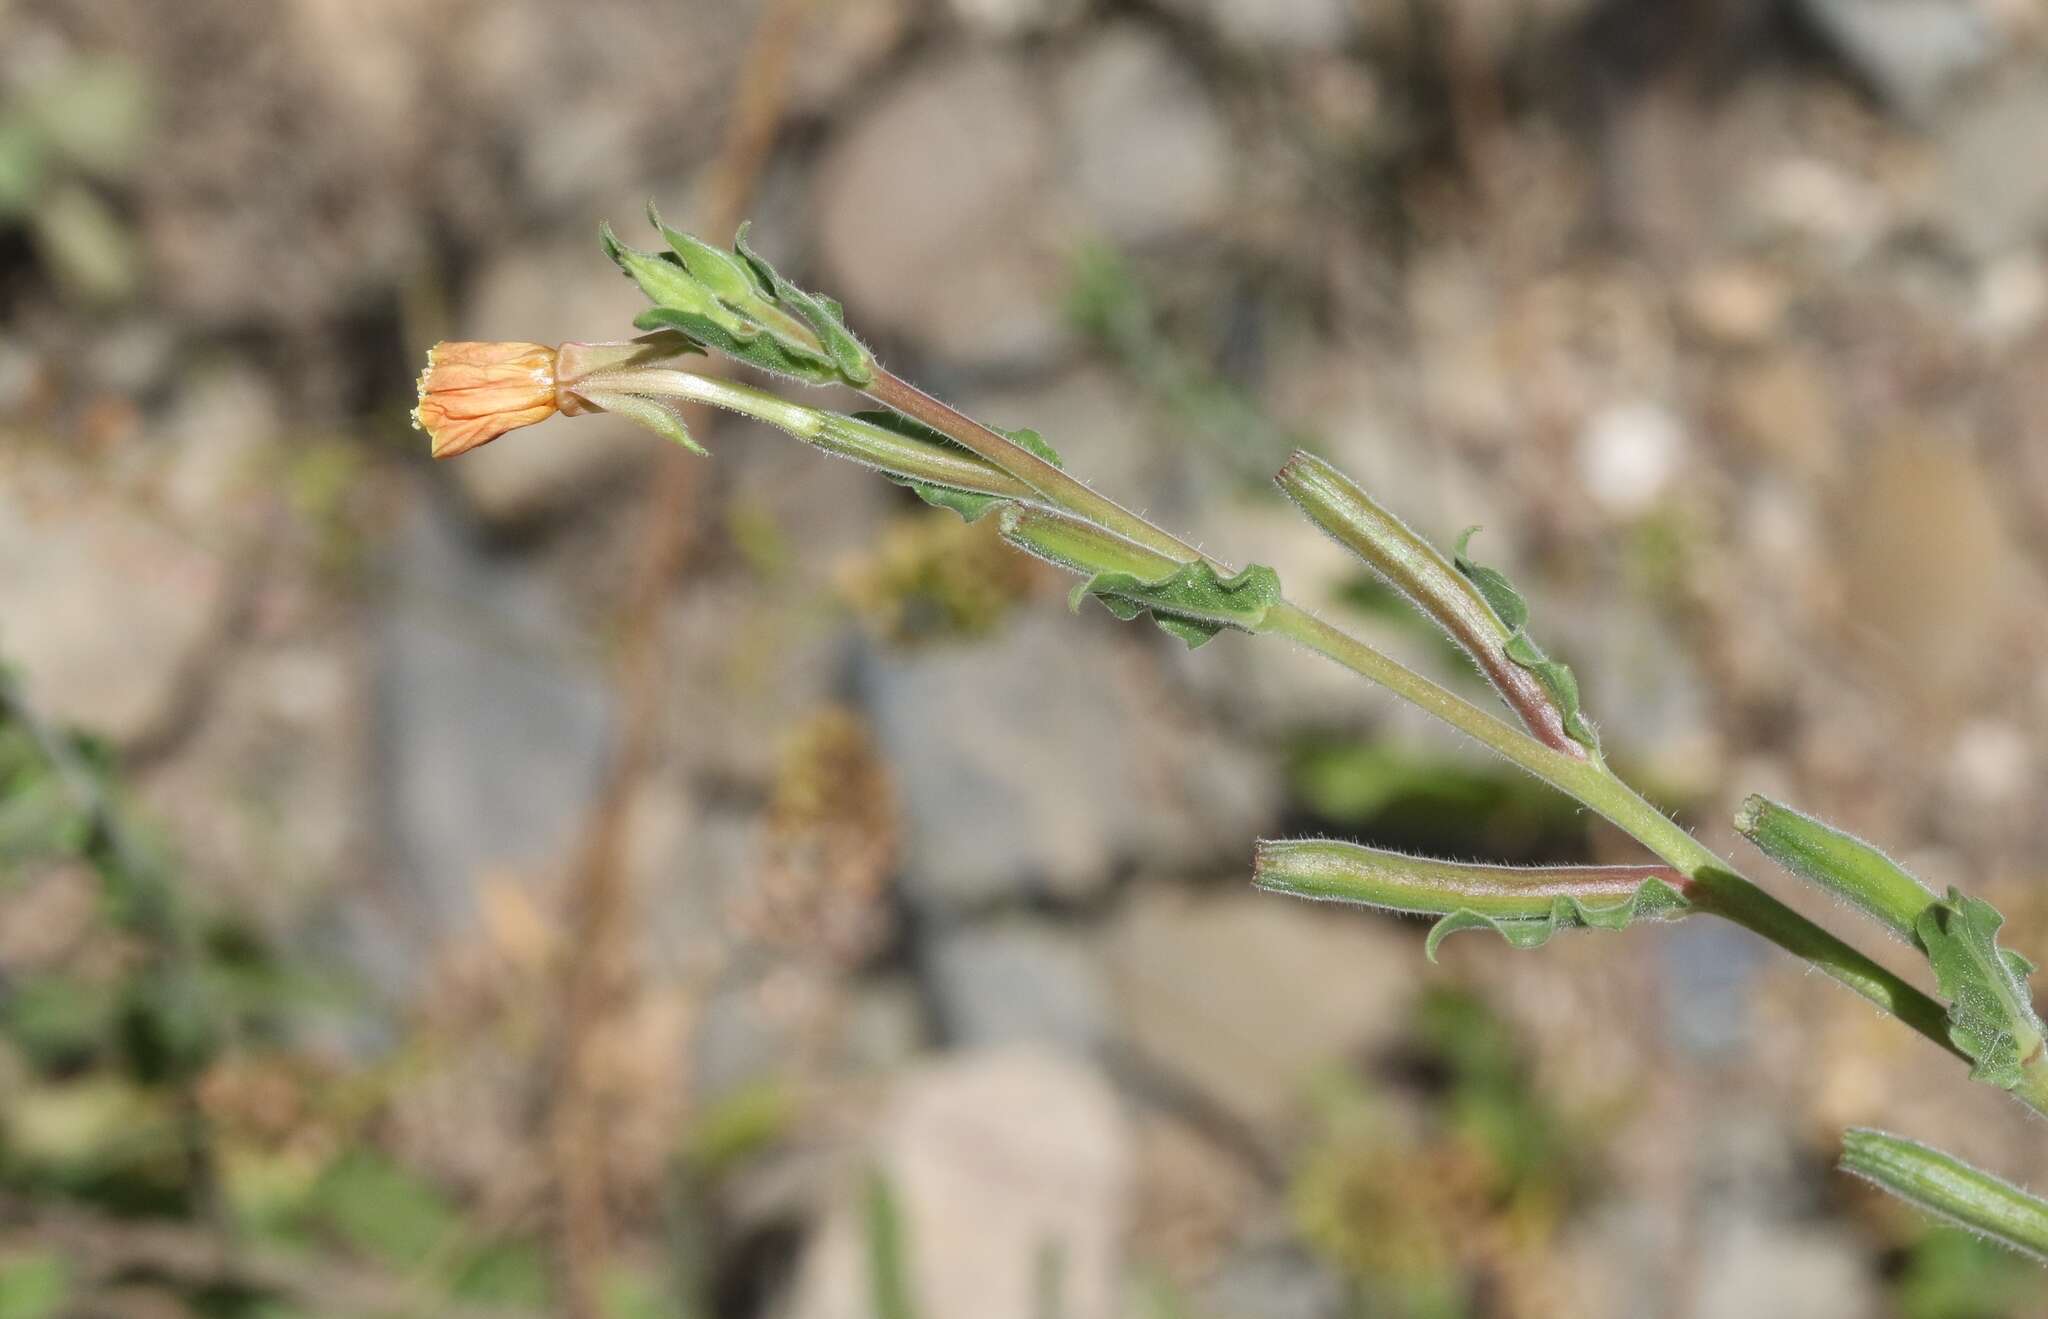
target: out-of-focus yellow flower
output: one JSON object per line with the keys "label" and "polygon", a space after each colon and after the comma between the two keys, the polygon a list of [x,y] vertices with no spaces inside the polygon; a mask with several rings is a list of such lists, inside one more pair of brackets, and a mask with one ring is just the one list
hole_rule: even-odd
{"label": "out-of-focus yellow flower", "polygon": [[413,414],[415,424],[429,435],[433,458],[447,458],[463,453],[514,429],[543,421],[557,412],[557,349],[528,342],[440,342],[429,351],[428,364],[418,381],[419,402]]}

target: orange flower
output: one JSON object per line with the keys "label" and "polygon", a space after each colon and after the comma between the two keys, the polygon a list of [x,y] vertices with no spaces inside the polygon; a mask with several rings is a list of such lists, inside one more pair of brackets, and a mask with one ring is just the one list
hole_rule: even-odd
{"label": "orange flower", "polygon": [[554,348],[526,342],[441,342],[430,349],[427,367],[418,381],[419,403],[412,416],[416,425],[429,434],[433,458],[458,456],[509,431],[545,420],[557,411],[557,353]]}

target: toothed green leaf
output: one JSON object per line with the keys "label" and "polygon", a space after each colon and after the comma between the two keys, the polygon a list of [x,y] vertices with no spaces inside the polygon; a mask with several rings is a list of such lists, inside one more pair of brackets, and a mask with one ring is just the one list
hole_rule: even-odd
{"label": "toothed green leaf", "polygon": [[1194,648],[1227,627],[1256,631],[1271,608],[1282,601],[1279,579],[1271,568],[1256,564],[1225,578],[1206,562],[1179,562],[1082,518],[1030,504],[1014,503],[1002,511],[1002,533],[1007,542],[1087,578],[1069,596],[1073,608],[1092,594],[1121,619],[1130,620],[1148,611],[1160,627]]}
{"label": "toothed green leaf", "polygon": [[1268,566],[1254,564],[1226,578],[1205,562],[1181,564],[1166,575],[1151,579],[1120,571],[1098,573],[1074,588],[1069,601],[1077,609],[1081,600],[1093,595],[1122,620],[1133,620],[1140,612],[1150,612],[1159,627],[1196,649],[1228,626],[1255,632],[1270,608],[1282,599],[1278,574]]}
{"label": "toothed green leaf", "polygon": [[1549,658],[1527,633],[1526,626],[1530,616],[1526,601],[1501,572],[1478,564],[1466,554],[1469,541],[1479,528],[1471,527],[1459,537],[1453,561],[1458,571],[1471,581],[1508,630],[1508,638],[1503,647],[1506,657],[1536,677],[1557,707],[1565,732],[1593,753],[1599,750],[1597,733],[1581,712],[1579,691],[1575,676],[1566,664]]}
{"label": "toothed green leaf", "polygon": [[2004,917],[1989,903],[1951,888],[1946,900],[1932,905],[1921,915],[1916,928],[1942,992],[1949,1000],[1949,1033],[1951,1041],[1974,1062],[1972,1077],[2010,1090],[2022,1081],[2026,1069],[2040,1064],[2044,1036],[2026,981],[2032,963],[1997,947],[1997,935]]}
{"label": "toothed green leaf", "polygon": [[1669,920],[1688,914],[1693,909],[1682,893],[1658,878],[1645,879],[1632,895],[1619,902],[1608,904],[1589,903],[1571,895],[1555,896],[1547,916],[1534,920],[1497,917],[1467,908],[1448,914],[1432,926],[1425,943],[1425,954],[1434,962],[1439,944],[1451,934],[1467,929],[1491,929],[1519,949],[1541,947],[1559,930],[1577,928],[1620,930],[1638,920]]}

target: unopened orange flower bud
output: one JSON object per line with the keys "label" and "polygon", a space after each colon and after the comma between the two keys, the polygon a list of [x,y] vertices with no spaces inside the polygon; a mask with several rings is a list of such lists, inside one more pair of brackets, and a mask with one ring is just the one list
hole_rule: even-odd
{"label": "unopened orange flower bud", "polygon": [[415,424],[429,434],[432,454],[436,459],[456,456],[518,428],[545,420],[557,411],[557,350],[540,344],[521,342],[440,342],[430,350],[427,367],[418,380],[419,403],[413,414]]}

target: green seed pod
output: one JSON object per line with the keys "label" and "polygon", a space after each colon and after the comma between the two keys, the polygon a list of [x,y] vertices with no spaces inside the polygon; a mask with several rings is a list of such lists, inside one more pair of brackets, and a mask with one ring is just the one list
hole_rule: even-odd
{"label": "green seed pod", "polygon": [[1908,1139],[1873,1129],[1852,1128],[1845,1133],[1839,1166],[1920,1208],[1943,1217],[2015,1250],[2048,1262],[2048,1203],[1942,1152]]}
{"label": "green seed pod", "polygon": [[1844,897],[1884,924],[1895,936],[1910,944],[1919,944],[1916,926],[1922,914],[1940,899],[1936,893],[1871,844],[1795,810],[1753,794],[1741,804],[1733,820],[1738,831],[1783,867]]}

